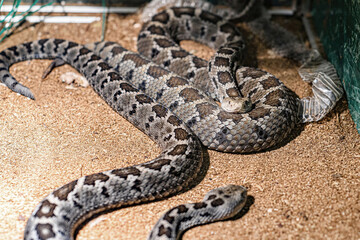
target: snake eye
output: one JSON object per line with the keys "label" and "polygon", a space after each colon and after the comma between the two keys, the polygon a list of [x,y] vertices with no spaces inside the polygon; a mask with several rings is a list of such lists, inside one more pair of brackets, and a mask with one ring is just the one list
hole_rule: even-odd
{"label": "snake eye", "polygon": [[251,100],[245,100],[244,103],[244,108],[246,112],[250,111],[252,107],[252,103]]}

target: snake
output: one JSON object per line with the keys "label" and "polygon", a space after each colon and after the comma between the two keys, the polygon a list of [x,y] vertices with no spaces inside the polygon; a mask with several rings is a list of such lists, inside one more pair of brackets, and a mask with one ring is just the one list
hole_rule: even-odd
{"label": "snake", "polygon": [[[16,62],[34,59],[55,59],[46,72],[65,63],[69,64],[86,77],[90,85],[101,98],[118,113],[151,138],[161,149],[160,155],[151,161],[128,167],[100,172],[77,179],[53,191],[38,204],[27,221],[24,239],[74,239],[77,231],[84,222],[102,212],[165,198],[188,189],[199,176],[204,163],[203,147],[223,152],[240,153],[263,151],[283,141],[297,125],[298,120],[299,104],[298,97],[273,75],[259,69],[242,66],[244,43],[239,32],[235,26],[214,14],[198,9],[186,7],[179,7],[165,10],[154,16],[151,21],[144,25],[139,35],[138,48],[142,55],[132,52],[113,42],[102,42],[86,45],[86,46],[62,39],[43,39],[25,43],[0,51],[0,79],[8,88],[31,99],[35,98],[29,89],[17,81],[9,72],[9,67]],[[179,205],[165,213],[151,231],[148,239],[178,239],[181,232],[194,225],[231,218],[241,210],[246,200],[247,190],[240,186],[230,185],[210,191],[201,203]],[[219,49],[209,63],[190,54],[178,46],[176,42],[196,35],[196,40]],[[228,112],[219,105],[230,98],[245,99],[245,108],[240,112]],[[183,73],[175,74],[174,68],[182,69]],[[178,60],[183,60],[187,63],[182,68]],[[200,78],[207,75],[207,80]]]}

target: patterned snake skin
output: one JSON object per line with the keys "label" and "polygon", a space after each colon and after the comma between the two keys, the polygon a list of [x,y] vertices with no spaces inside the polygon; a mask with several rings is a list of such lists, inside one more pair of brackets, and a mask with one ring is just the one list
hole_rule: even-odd
{"label": "patterned snake skin", "polygon": [[[112,108],[159,144],[162,151],[159,157],[147,163],[86,176],[67,184],[48,195],[35,209],[28,221],[24,239],[72,239],[75,232],[81,223],[95,214],[111,208],[118,208],[166,197],[187,188],[197,176],[202,166],[203,157],[201,143],[208,148],[220,151],[237,153],[252,152],[266,149],[282,141],[296,125],[299,105],[296,96],[272,75],[261,70],[244,67],[232,62],[241,58],[242,41],[234,27],[213,14],[189,8],[174,8],[156,15],[151,22],[145,25],[139,37],[139,46],[150,45],[151,51],[150,56],[159,58],[164,67],[169,60],[175,65],[178,58],[187,59],[190,70],[185,73],[188,78],[183,78],[155,64],[144,57],[129,51],[114,43],[109,42],[90,45],[92,50],[76,43],[58,39],[47,39],[26,43],[6,49],[0,53],[0,79],[10,89],[30,98],[34,98],[30,90],[16,81],[9,72],[9,66],[17,62],[32,59],[57,59],[50,68],[67,62],[85,76],[93,88]],[[210,39],[214,47],[221,46],[217,54],[210,62],[210,70],[220,83],[204,84],[197,88],[191,85],[202,70],[207,68],[206,62],[189,54],[175,46],[173,41],[164,39],[166,24],[179,17],[179,25],[167,25],[172,33],[186,29],[196,31],[190,25],[195,26],[192,21],[201,21],[213,27],[200,28],[200,38]],[[234,187],[229,185],[225,190],[220,190],[219,194],[208,194],[204,202],[190,206],[177,208],[176,212],[185,214],[191,210],[205,208],[207,214],[217,208],[224,213],[227,200],[242,196],[232,211],[225,216],[215,216],[211,221],[228,218],[240,210],[246,198],[246,190],[240,187],[234,195],[219,196],[224,192],[232,191]],[[221,100],[222,96],[207,95],[202,92],[210,89],[227,95],[222,98],[240,96],[250,99],[252,105],[249,112],[242,114],[229,113],[223,110],[214,100]],[[160,221],[153,230],[148,239],[176,239],[178,227],[165,225],[174,223],[172,214],[175,210],[170,210]],[[236,83],[241,91],[232,90],[231,79],[227,71],[236,69]],[[224,33],[226,37],[225,42],[219,38],[211,38],[215,34]],[[184,35],[176,40],[185,39]],[[185,219],[192,220],[191,215]]]}
{"label": "patterned snake skin", "polygon": [[[151,21],[145,23],[139,35],[137,44],[139,53],[156,63],[188,79],[191,84],[195,85],[204,92],[214,99],[222,102],[225,97],[242,97],[235,83],[233,71],[242,63],[243,55],[245,44],[241,35],[236,27],[216,15],[194,8],[171,8],[160,13],[153,17]],[[192,55],[181,48],[178,44],[181,40],[188,40],[188,38],[207,45],[213,49],[217,49],[216,53],[209,63],[204,60]]]}
{"label": "patterned snake skin", "polygon": [[[234,185],[227,185],[229,186],[222,187],[209,191],[205,196],[202,202],[182,205],[180,205],[166,212],[158,221],[153,228],[147,240],[154,239],[178,239],[177,233],[183,231],[196,225],[212,222],[214,218],[221,220],[227,219],[233,217],[244,207],[246,200],[246,189],[240,186]],[[155,237],[160,236],[162,237]]]}

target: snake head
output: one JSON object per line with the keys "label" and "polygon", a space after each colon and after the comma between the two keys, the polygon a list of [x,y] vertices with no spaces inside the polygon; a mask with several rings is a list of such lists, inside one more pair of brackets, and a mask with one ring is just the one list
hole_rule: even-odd
{"label": "snake head", "polygon": [[246,202],[247,196],[247,191],[245,187],[237,185],[228,185],[226,186],[217,188],[210,191],[206,194],[203,201],[210,204],[214,209],[214,211],[220,220],[228,219],[238,214],[244,206]]}
{"label": "snake head", "polygon": [[237,97],[225,97],[221,103],[221,108],[227,112],[234,113],[244,113],[249,112],[252,108],[252,103],[250,99],[249,98]]}

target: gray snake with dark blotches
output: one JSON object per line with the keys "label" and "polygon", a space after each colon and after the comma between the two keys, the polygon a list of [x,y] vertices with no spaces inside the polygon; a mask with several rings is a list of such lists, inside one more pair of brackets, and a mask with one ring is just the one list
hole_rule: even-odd
{"label": "gray snake with dark blotches", "polygon": [[[161,154],[155,159],[149,162],[125,168],[112,170],[83,177],[59,188],[45,198],[35,209],[28,221],[24,239],[71,239],[79,224],[99,212],[109,209],[136,204],[166,197],[187,188],[197,176],[202,166],[203,159],[201,143],[208,148],[220,151],[238,153],[261,151],[279,143],[294,129],[298,120],[299,107],[297,97],[276,78],[265,71],[241,66],[243,43],[241,37],[235,27],[217,16],[207,12],[190,8],[173,8],[157,14],[150,23],[145,24],[139,36],[138,48],[146,57],[151,57],[161,65],[170,69],[188,69],[184,74],[187,78],[182,77],[157,65],[141,55],[131,52],[112,42],[93,44],[86,47],[73,42],[57,39],[45,39],[23,44],[6,49],[0,53],[0,79],[7,87],[27,97],[34,98],[30,90],[16,81],[8,71],[9,67],[16,62],[32,59],[56,59],[52,67],[68,63],[85,76],[95,91],[117,112],[146,134],[160,146]],[[227,218],[237,213],[245,203],[246,190],[238,186],[229,186],[224,189],[216,190],[205,197],[204,202],[193,205],[183,205],[166,213],[153,229],[149,239],[176,239],[179,230],[186,230],[178,226],[188,226],[201,223],[196,221],[190,210],[204,210],[206,215],[216,211],[227,212],[225,206],[229,201],[234,210],[222,216],[208,217],[207,222]],[[190,37],[206,44],[219,49],[208,65],[205,61],[192,56],[177,46],[176,42]],[[230,113],[223,110],[216,102],[229,98],[247,98],[251,104],[246,113]],[[210,83],[199,79],[209,68],[212,75]],[[181,222],[177,225],[169,224],[176,221],[174,215],[184,215],[187,223]],[[236,79],[228,72],[236,70]],[[180,60],[186,60],[185,67],[181,67]],[[178,36],[175,40],[170,40],[172,33]],[[201,28],[191,27],[201,22]],[[203,91],[215,91],[207,95]],[[198,81],[199,87],[192,86]]]}

